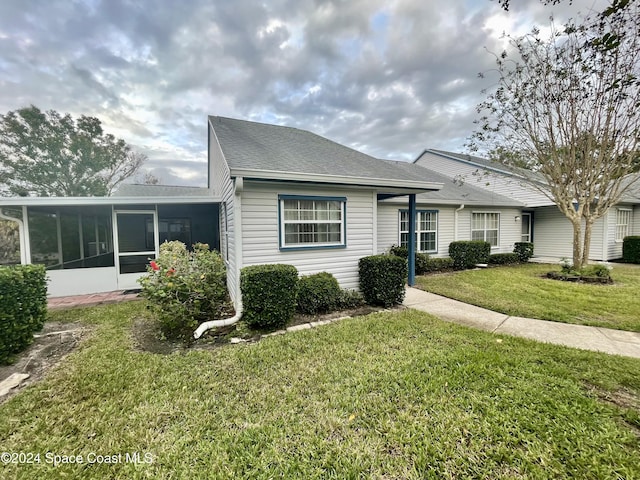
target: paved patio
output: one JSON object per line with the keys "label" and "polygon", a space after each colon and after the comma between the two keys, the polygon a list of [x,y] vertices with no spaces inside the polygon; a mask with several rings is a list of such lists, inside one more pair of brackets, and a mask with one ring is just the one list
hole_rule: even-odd
{"label": "paved patio", "polygon": [[58,309],[85,306],[92,306],[104,304],[117,303],[140,299],[137,292],[127,290],[129,291],[117,291],[84,295],[48,298],[48,309]]}

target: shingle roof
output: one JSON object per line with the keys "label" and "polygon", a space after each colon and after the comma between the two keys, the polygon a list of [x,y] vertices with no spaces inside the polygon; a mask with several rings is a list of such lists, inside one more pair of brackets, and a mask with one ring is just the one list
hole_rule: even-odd
{"label": "shingle roof", "polygon": [[431,182],[432,180],[421,167],[407,163],[407,168],[399,169],[391,163],[380,160],[320,136],[311,132],[290,127],[266,124],[215,116],[210,116],[210,122],[215,132],[230,169],[245,169],[257,171],[269,171],[305,174],[392,180],[399,181],[418,181]]}
{"label": "shingle roof", "polygon": [[[520,207],[525,205],[518,201],[505,196],[493,193],[466,183],[461,184],[444,175],[425,167],[419,167],[424,169],[431,180],[444,184],[441,190],[418,194],[417,199],[418,203],[449,204],[461,204],[491,206],[509,206]],[[412,165],[411,163],[396,161],[393,162],[395,168],[404,169]]]}
{"label": "shingle roof", "polygon": [[159,185],[137,184],[121,184],[112,196],[129,197],[205,197],[211,195],[207,188],[197,187],[177,186]]}

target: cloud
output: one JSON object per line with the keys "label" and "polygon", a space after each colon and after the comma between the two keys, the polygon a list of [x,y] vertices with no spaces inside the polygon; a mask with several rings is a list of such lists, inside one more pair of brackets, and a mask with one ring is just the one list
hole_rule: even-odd
{"label": "cloud", "polygon": [[106,129],[149,156],[149,165],[163,180],[189,184],[206,179],[207,114],[214,114],[283,124],[307,129],[381,158],[412,159],[427,147],[460,150],[472,130],[476,107],[488,82],[476,76],[493,65],[487,50],[499,51],[504,46],[499,37],[503,28],[523,33],[535,24],[544,25],[552,11],[559,21],[589,7],[601,5],[604,1],[578,0],[545,7],[538,0],[514,1],[508,14],[490,0],[451,0],[447,2],[426,2],[419,0],[275,0],[261,3],[248,0],[191,0],[180,2],[97,0],[31,2],[0,2],[0,113],[33,104],[41,108],[100,117]]}

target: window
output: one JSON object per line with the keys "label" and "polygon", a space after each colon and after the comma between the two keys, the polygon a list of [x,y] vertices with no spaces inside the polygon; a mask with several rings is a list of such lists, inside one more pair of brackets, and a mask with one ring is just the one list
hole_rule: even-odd
{"label": "window", "polygon": [[346,246],[345,236],[346,198],[342,197],[315,197],[279,195],[280,239],[280,248],[338,247]]}
{"label": "window", "polygon": [[[437,252],[437,211],[429,211],[417,210],[416,227],[416,232],[417,250],[420,252]],[[406,210],[400,210],[400,237],[399,242],[400,246],[408,246],[409,219],[409,212]]]}
{"label": "window", "polygon": [[499,243],[499,227],[500,213],[472,213],[472,224],[471,239],[474,240],[485,241],[490,243],[491,247],[497,247]]}
{"label": "window", "polygon": [[616,241],[622,241],[628,235],[631,218],[631,209],[617,209],[616,216]]}

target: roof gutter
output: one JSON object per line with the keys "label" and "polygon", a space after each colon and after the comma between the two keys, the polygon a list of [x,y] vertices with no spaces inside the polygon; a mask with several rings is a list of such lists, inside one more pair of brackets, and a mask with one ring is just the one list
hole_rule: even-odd
{"label": "roof gutter", "polygon": [[132,204],[139,205],[170,204],[216,203],[222,203],[221,199],[207,196],[189,197],[184,196],[168,197],[123,197],[116,196],[114,197],[0,197],[0,205],[3,206],[70,206],[93,205],[128,205]]}
{"label": "roof gutter", "polygon": [[257,170],[242,168],[233,168],[230,173],[232,177],[239,177],[269,180],[291,181],[340,184],[376,187],[386,187],[410,189],[425,191],[435,191],[439,190],[443,187],[443,183],[411,180],[395,179],[384,179],[368,177],[357,177],[323,174],[306,174],[294,172],[289,172],[265,170]]}

